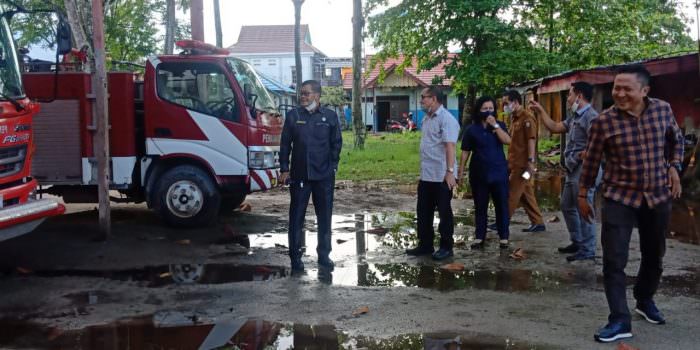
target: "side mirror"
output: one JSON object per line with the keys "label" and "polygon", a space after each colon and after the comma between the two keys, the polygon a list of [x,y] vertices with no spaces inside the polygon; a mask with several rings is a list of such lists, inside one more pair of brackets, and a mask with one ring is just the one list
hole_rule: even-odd
{"label": "side mirror", "polygon": [[256,94],[252,93],[252,88],[250,84],[246,83],[243,87],[246,104],[250,107],[250,113],[253,118],[257,117],[256,116],[256,110],[255,106],[257,98]]}
{"label": "side mirror", "polygon": [[72,43],[72,34],[70,26],[66,20],[62,15],[59,15],[59,22],[57,26],[57,36],[56,40],[57,46],[57,53],[60,55],[64,55],[70,52],[73,46]]}

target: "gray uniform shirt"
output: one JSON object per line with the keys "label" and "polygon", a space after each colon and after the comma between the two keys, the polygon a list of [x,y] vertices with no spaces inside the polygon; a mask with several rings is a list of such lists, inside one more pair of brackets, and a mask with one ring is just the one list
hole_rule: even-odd
{"label": "gray uniform shirt", "polygon": [[564,121],[563,123],[567,131],[566,138],[566,145],[564,153],[563,165],[569,173],[574,173],[582,162],[579,156],[580,152],[584,151],[587,145],[588,135],[592,120],[598,116],[598,112],[589,104],[585,107],[581,108]]}
{"label": "gray uniform shirt", "polygon": [[[445,143],[449,142],[456,143],[458,138],[459,128],[459,124],[451,113],[441,105],[435,113],[431,116],[426,116],[423,120],[421,129],[420,158],[420,178],[422,181],[435,182],[443,182],[446,174],[447,168],[446,152]],[[456,150],[455,153],[455,158],[453,167],[456,166]]]}

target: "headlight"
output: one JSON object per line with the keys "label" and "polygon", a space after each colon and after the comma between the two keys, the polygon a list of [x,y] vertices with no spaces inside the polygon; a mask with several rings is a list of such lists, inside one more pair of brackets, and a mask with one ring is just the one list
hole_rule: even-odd
{"label": "headlight", "polygon": [[249,167],[253,169],[264,169],[275,168],[279,166],[278,151],[249,151]]}

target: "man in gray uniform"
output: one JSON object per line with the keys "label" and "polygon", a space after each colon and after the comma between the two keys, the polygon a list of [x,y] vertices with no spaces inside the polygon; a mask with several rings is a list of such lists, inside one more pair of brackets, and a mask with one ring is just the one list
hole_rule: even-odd
{"label": "man in gray uniform", "polygon": [[[570,87],[567,98],[567,109],[570,113],[568,118],[561,122],[554,122],[541,105],[534,100],[530,102],[530,107],[541,119],[544,125],[553,133],[566,133],[566,144],[564,154],[562,158],[562,165],[566,172],[566,176],[560,205],[570,236],[570,244],[565,247],[558,248],[558,252],[571,254],[566,259],[570,261],[594,259],[595,254],[596,240],[595,223],[590,223],[580,217],[577,204],[578,184],[582,168],[582,154],[585,150],[588,138],[588,133],[592,120],[597,117],[598,113],[590,104],[593,93],[593,86],[585,82],[575,82]],[[593,203],[594,188],[588,190],[588,202]]]}

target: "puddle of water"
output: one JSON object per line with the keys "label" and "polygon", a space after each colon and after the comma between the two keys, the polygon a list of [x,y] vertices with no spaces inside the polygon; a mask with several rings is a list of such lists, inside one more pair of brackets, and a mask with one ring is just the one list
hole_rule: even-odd
{"label": "puddle of water", "polygon": [[[365,264],[361,263],[348,266],[337,266],[331,274],[323,273],[323,282],[346,286],[383,287],[414,287],[447,291],[468,289],[489,290],[508,292],[532,292],[541,293],[585,284],[590,282],[595,283],[595,274],[582,276],[543,274],[536,271],[526,270],[468,270],[457,272],[447,271],[436,266],[400,264]],[[308,278],[315,277],[316,270],[310,270]]]}
{"label": "puddle of water", "polygon": [[351,336],[332,325],[283,324],[258,320],[230,320],[212,324],[179,324],[171,325],[155,324],[153,315],[138,318],[118,321],[105,325],[91,326],[81,330],[65,331],[21,321],[0,320],[0,327],[7,331],[0,338],[0,346],[52,349],[248,349],[275,349],[282,350],[293,349],[399,349],[432,350],[455,349],[552,349],[555,347],[526,343],[508,338],[477,334],[469,335],[462,335],[458,333],[441,333],[409,334],[397,336],[387,339],[381,339],[359,336]]}
{"label": "puddle of water", "polygon": [[[31,273],[32,276],[47,277],[62,277],[66,276],[103,278],[122,281],[132,281],[145,282],[146,286],[154,288],[179,283],[218,284],[249,281],[260,281],[276,279],[287,276],[286,268],[278,266],[215,264],[170,264],[172,265],[154,266],[147,267],[140,269],[118,270],[57,270],[35,271]],[[91,300],[89,296],[85,298],[79,295],[80,299]],[[99,299],[99,295],[95,295],[93,298]]]}

